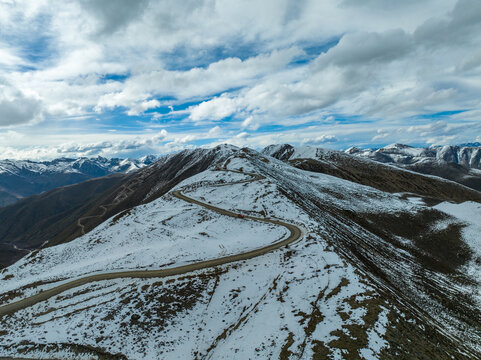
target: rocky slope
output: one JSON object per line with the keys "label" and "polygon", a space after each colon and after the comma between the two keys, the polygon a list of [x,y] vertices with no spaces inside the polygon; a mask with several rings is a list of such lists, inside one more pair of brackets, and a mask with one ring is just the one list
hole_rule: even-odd
{"label": "rocky slope", "polygon": [[[165,359],[191,358],[196,359],[273,359],[400,359],[475,359],[481,357],[481,290],[479,281],[481,272],[481,248],[478,237],[481,205],[472,198],[476,192],[468,191],[457,196],[461,203],[438,202],[435,207],[428,206],[420,195],[392,193],[361,184],[362,176],[355,182],[322,173],[307,171],[254,150],[221,147],[178,154],[180,161],[162,161],[133,175],[129,182],[134,185],[134,177],[143,172],[143,185],[132,200],[142,198],[143,204],[113,216],[88,233],[69,242],[32,253],[1,272],[0,304],[11,303],[66,281],[91,274],[131,270],[168,268],[233,254],[240,251],[262,247],[285,236],[282,229],[256,223],[244,218],[228,218],[195,204],[189,204],[171,194],[178,189],[201,202],[243,214],[281,219],[304,229],[303,239],[289,246],[252,259],[160,279],[118,279],[87,283],[0,319],[0,356],[40,358]],[[244,175],[221,170],[226,169],[263,175],[258,181],[237,183]],[[466,188],[447,181],[454,191]],[[349,163],[333,162],[341,170]],[[448,196],[442,191],[435,196]],[[162,173],[170,175],[163,181]]]}
{"label": "rocky slope", "polygon": [[455,146],[438,146],[426,148],[415,148],[407,145],[399,144],[390,145],[376,150],[372,149],[361,149],[353,147],[345,151],[348,154],[371,159],[379,162],[393,164],[400,167],[421,173],[433,175],[455,181],[472,188],[481,191],[481,144],[477,143]]}
{"label": "rocky slope", "polygon": [[139,159],[108,159],[100,157],[94,158],[83,158],[75,159],[61,158],[50,161],[38,162],[26,160],[0,160],[0,206],[5,206],[13,203],[23,198],[37,194],[59,187],[78,183],[93,178],[105,176],[114,173],[129,173],[149,165],[155,161],[155,157],[150,156]]}

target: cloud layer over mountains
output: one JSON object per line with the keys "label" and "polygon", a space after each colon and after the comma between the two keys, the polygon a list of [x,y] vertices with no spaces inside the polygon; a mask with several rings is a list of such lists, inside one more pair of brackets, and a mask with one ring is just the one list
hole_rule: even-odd
{"label": "cloud layer over mountains", "polygon": [[120,152],[126,155],[171,151],[183,147],[229,142],[257,147],[277,142],[328,144],[339,149],[355,145],[375,146],[395,142],[418,144],[442,144],[480,140],[481,126],[481,50],[481,4],[478,0],[396,1],[309,0],[257,1],[206,0],[202,1],[112,1],[72,0],[60,2],[44,0],[13,0],[0,2],[0,149],[5,157],[53,157],[67,148],[69,155],[107,155]]}

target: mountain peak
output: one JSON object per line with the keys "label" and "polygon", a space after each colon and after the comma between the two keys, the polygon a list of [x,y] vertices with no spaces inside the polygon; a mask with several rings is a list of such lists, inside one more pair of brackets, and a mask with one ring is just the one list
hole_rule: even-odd
{"label": "mountain peak", "polygon": [[394,144],[390,144],[380,149],[381,150],[401,149],[408,149],[415,148],[409,145],[398,143],[392,143]]}
{"label": "mountain peak", "polygon": [[275,145],[270,145],[264,148],[261,152],[264,156],[265,155],[271,156],[283,161],[289,159],[293,152],[294,152],[294,148],[292,145],[288,144],[273,144]]}

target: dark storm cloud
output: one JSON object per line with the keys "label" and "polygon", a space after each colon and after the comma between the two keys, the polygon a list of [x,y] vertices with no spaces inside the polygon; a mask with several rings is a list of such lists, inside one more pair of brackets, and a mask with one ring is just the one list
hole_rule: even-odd
{"label": "dark storm cloud", "polygon": [[433,47],[448,46],[454,47],[472,44],[479,45],[479,36],[481,33],[481,1],[475,0],[459,0],[454,8],[447,18],[443,19],[439,19],[435,18],[427,20],[424,24],[417,28],[414,34],[415,39],[420,45]]}
{"label": "dark storm cloud", "polygon": [[6,81],[0,78],[0,126],[8,126],[26,123],[36,119],[41,114],[41,102],[34,98],[26,96],[18,90],[12,86]]}
{"label": "dark storm cloud", "polygon": [[111,34],[125,27],[132,21],[141,16],[149,2],[148,0],[81,0],[80,4],[94,16],[99,20],[99,26],[98,33],[103,35],[107,34]]}

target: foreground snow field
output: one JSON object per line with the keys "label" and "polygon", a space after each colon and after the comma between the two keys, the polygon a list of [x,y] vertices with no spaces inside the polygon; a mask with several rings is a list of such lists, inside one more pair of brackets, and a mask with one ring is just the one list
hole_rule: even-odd
{"label": "foreground snow field", "polygon": [[[182,188],[185,194],[206,203],[248,215],[276,218],[302,226],[307,233],[302,240],[287,247],[253,259],[163,279],[123,279],[91,283],[68,291],[5,318],[0,323],[0,355],[36,358],[68,358],[187,359],[192,358],[229,359],[313,359],[362,359],[393,358],[402,351],[409,356],[424,350],[424,355],[444,351],[449,342],[440,337],[431,342],[422,335],[428,331],[438,331],[435,322],[416,315],[391,288],[371,274],[358,260],[364,253],[356,249],[356,257],[349,255],[345,244],[356,243],[365,251],[371,246],[381,272],[391,261],[391,267],[384,277],[394,284],[397,280],[408,294],[415,259],[407,250],[415,246],[408,238],[399,237],[406,250],[399,250],[397,257],[382,257],[394,247],[349,221],[343,223],[337,216],[348,212],[393,215],[421,212],[426,207],[403,198],[401,194],[390,194],[323,174],[306,172],[252,151],[240,151],[227,161],[184,181],[173,190]],[[54,285],[48,281],[66,279],[93,272],[172,266],[235,253],[267,245],[286,235],[286,230],[282,227],[223,216],[176,199],[169,193],[157,200],[110,219],[86,235],[70,243],[46,249],[11,266],[2,273],[1,304],[8,303]],[[262,174],[265,179],[236,185],[212,186],[245,179],[247,175],[215,170],[223,165],[229,169]],[[445,326],[450,338],[458,335],[456,329]],[[449,279],[433,273],[433,277],[445,281]],[[434,315],[436,321],[448,315]],[[418,289],[420,298],[428,296]]]}
{"label": "foreground snow field", "polygon": [[[465,225],[462,232],[464,240],[469,247],[473,254],[471,261],[463,269],[471,277],[480,281],[481,281],[481,204],[474,202],[465,202],[460,204],[456,204],[447,202],[443,202],[435,206],[436,209],[448,214]],[[481,287],[479,287],[473,291],[473,296],[477,298],[478,305],[481,309]]]}

